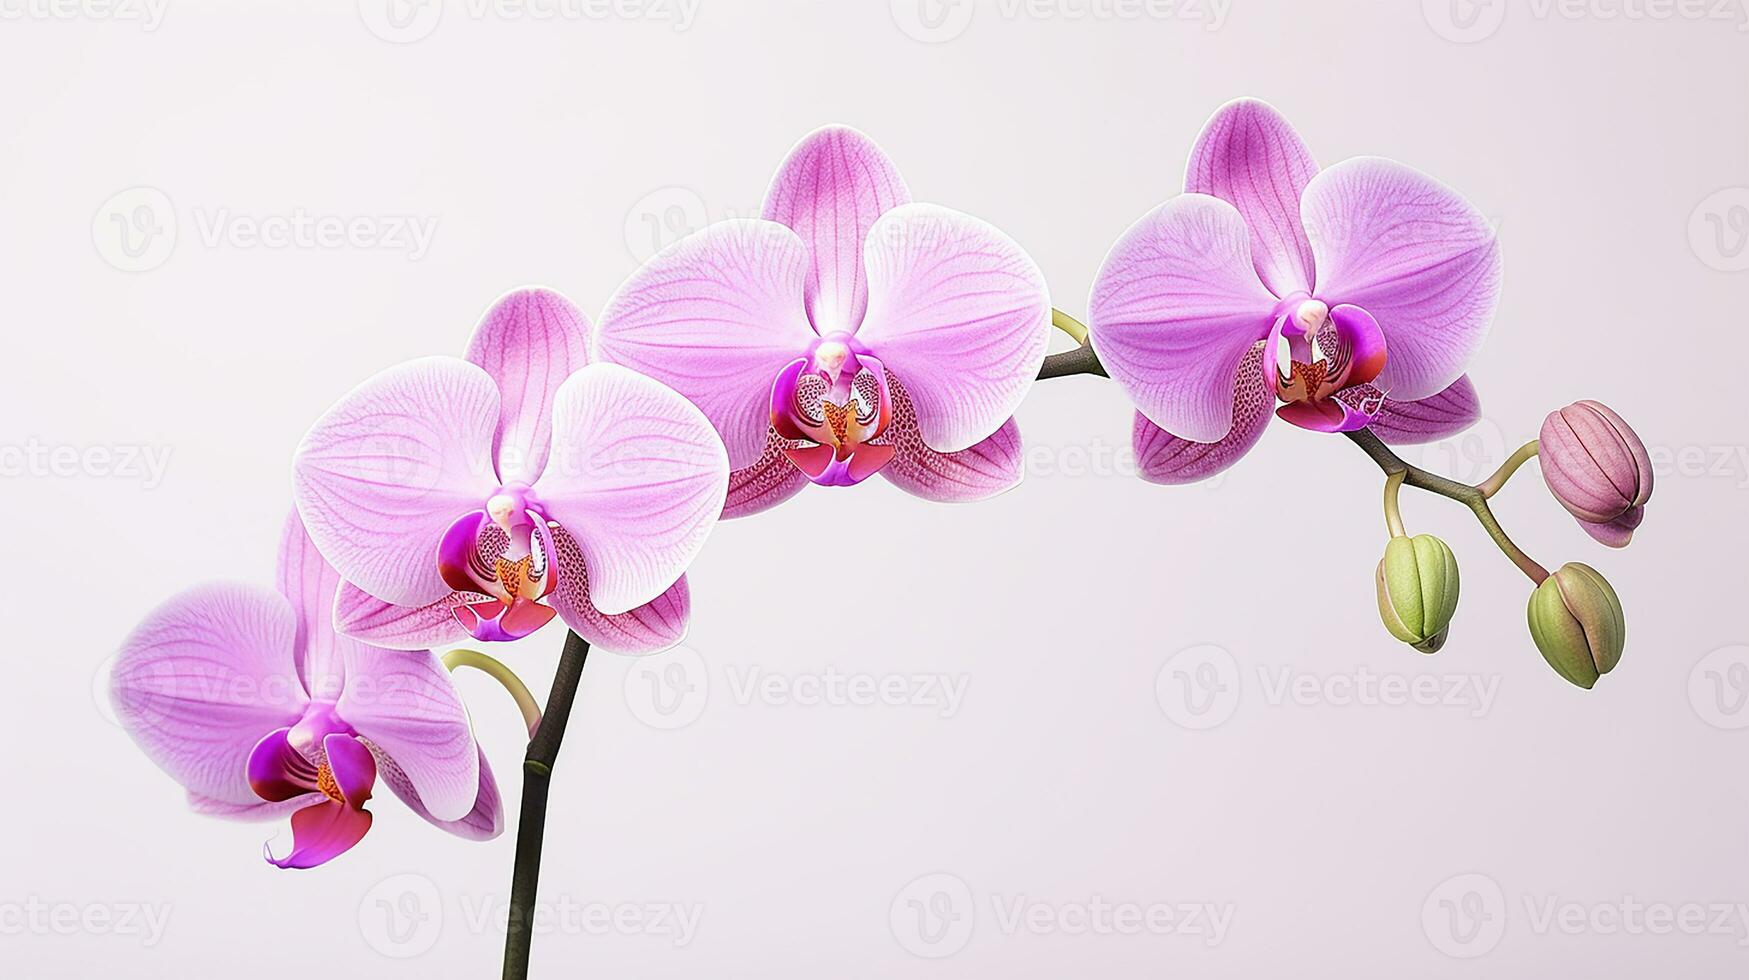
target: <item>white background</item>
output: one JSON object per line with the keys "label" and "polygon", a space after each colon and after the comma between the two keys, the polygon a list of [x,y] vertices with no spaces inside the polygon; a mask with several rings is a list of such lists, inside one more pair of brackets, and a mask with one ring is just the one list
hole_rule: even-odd
{"label": "white background", "polygon": [[[1359,153],[1393,156],[1451,182],[1499,224],[1508,278],[1495,332],[1473,370],[1487,417],[1472,435],[1411,457],[1475,481],[1567,401],[1597,396],[1632,420],[1661,462],[1656,498],[1633,548],[1610,554],[1592,543],[1525,470],[1499,504],[1508,528],[1544,563],[1587,560],[1618,585],[1631,621],[1626,659],[1591,693],[1564,684],[1538,657],[1523,623],[1529,587],[1455,504],[1412,493],[1406,517],[1459,551],[1465,594],[1449,647],[1428,659],[1393,642],[1377,622],[1371,574],[1384,543],[1377,470],[1345,441],[1278,426],[1241,466],[1210,486],[1145,485],[1128,471],[1129,407],[1114,385],[1086,377],[1040,384],[1019,414],[1034,464],[1020,489],[980,506],[929,506],[882,484],[807,493],[773,513],[721,526],[694,570],[695,620],[687,648],[657,662],[593,655],[555,778],[543,895],[556,905],[533,962],[538,977],[1335,977],[1741,976],[1749,962],[1749,912],[1682,934],[1684,907],[1749,902],[1749,628],[1743,620],[1749,439],[1741,401],[1749,282],[1749,39],[1739,5],[1504,4],[1231,0],[1215,30],[1213,7],[1098,3],[740,3],[601,8],[422,6],[397,30],[380,3],[170,1],[164,10],[0,1],[0,323],[10,366],[0,392],[7,678],[0,685],[5,794],[0,836],[0,973],[34,977],[495,977],[502,938],[481,910],[502,910],[514,839],[470,845],[429,829],[384,793],[365,844],[315,873],[276,872],[258,854],[277,827],[200,819],[104,713],[102,664],[146,611],[184,586],[216,577],[270,584],[293,445],[324,407],[375,370],[418,355],[460,352],[479,313],[506,288],[538,282],[595,311],[652,248],[705,221],[752,213],[791,143],[828,121],[860,126],[894,157],[917,197],[986,217],[1025,244],[1075,314],[1111,241],[1177,188],[1192,139],[1217,105],[1242,94],[1275,101],[1326,165]],[[750,676],[798,690],[831,673],[964,684],[961,704],[796,704],[742,692]],[[514,706],[488,680],[459,679],[513,806],[521,746]],[[1212,906],[1227,929],[1111,935],[1079,925],[1102,904],[1135,911]],[[249,235],[299,215],[356,223],[356,241],[267,246]],[[504,655],[543,691],[560,641],[544,634]],[[92,448],[169,454],[162,474],[120,471]],[[436,231],[417,256],[389,228],[408,217]],[[695,693],[663,715],[651,685],[676,678]],[[159,217],[159,236],[122,238],[113,216]],[[1384,693],[1438,679],[1421,704],[1366,695],[1384,677]],[[119,923],[145,906],[170,917],[160,935]],[[29,462],[28,448],[78,450],[70,467]]]}

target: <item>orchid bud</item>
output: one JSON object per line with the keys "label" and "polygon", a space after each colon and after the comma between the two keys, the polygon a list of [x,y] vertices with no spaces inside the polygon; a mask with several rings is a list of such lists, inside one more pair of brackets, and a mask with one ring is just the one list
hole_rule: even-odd
{"label": "orchid bud", "polygon": [[1377,595],[1380,614],[1386,628],[1393,636],[1424,653],[1433,654],[1444,645],[1459,599],[1459,572],[1454,553],[1440,538],[1426,534],[1413,537],[1399,536],[1391,540],[1377,569]]}
{"label": "orchid bud", "polygon": [[1625,643],[1625,622],[1622,607],[1613,587],[1594,569],[1581,563],[1567,563],[1538,586],[1529,603],[1528,616],[1532,637],[1545,659],[1564,679],[1590,690],[1601,676],[1611,671],[1619,663]]}
{"label": "orchid bud", "polygon": [[1558,501],[1579,520],[1583,528],[1602,544],[1615,548],[1626,547],[1644,516],[1644,507],[1654,489],[1652,467],[1645,445],[1621,417],[1603,404],[1586,399],[1548,415],[1541,429],[1539,443],[1545,482]]}

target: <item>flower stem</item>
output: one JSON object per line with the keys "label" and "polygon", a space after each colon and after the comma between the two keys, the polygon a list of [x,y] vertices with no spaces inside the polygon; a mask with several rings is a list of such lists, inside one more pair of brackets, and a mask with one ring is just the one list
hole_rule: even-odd
{"label": "flower stem", "polygon": [[1513,453],[1498,470],[1476,487],[1485,498],[1491,498],[1501,490],[1520,467],[1533,458],[1538,457],[1540,450],[1540,441],[1532,440]]}
{"label": "flower stem", "polygon": [[523,789],[518,825],[503,972],[503,980],[523,980],[527,979],[550,779],[562,741],[590,644],[572,631],[566,639],[541,724],[529,744],[523,768]]}
{"label": "flower stem", "polygon": [[1067,334],[1078,345],[1086,345],[1088,341],[1089,331],[1087,327],[1078,320],[1060,309],[1052,308],[1052,325]]}
{"label": "flower stem", "polygon": [[517,675],[508,667],[494,658],[481,652],[467,649],[456,649],[442,656],[442,662],[446,669],[453,672],[462,667],[470,667],[481,671],[499,682],[514,699],[524,718],[530,739],[534,738],[541,720],[541,711],[531,692]]}
{"label": "flower stem", "polygon": [[1075,349],[1047,356],[1038,375],[1039,380],[1083,374],[1089,374],[1104,377],[1109,377],[1089,343],[1084,342]]}
{"label": "flower stem", "polygon": [[1405,537],[1407,533],[1400,512],[1400,490],[1407,473],[1399,472],[1388,475],[1384,491],[1384,513],[1387,527],[1392,538]]}
{"label": "flower stem", "polygon": [[1442,477],[1411,465],[1400,458],[1369,430],[1363,429],[1345,434],[1366,452],[1390,479],[1399,475],[1406,485],[1447,497],[1467,506],[1498,547],[1534,583],[1539,584],[1549,577],[1548,571],[1523,551],[1511,540],[1494,515],[1482,490]]}

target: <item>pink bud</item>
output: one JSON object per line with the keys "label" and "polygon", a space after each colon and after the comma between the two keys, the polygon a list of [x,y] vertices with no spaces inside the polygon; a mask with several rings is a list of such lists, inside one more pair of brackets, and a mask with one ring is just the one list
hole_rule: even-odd
{"label": "pink bud", "polygon": [[1540,432],[1541,467],[1547,485],[1558,501],[1580,521],[1583,528],[1600,542],[1611,547],[1626,547],[1644,516],[1644,506],[1653,492],[1652,468],[1645,445],[1621,417],[1602,403],[1585,399],[1548,415]]}

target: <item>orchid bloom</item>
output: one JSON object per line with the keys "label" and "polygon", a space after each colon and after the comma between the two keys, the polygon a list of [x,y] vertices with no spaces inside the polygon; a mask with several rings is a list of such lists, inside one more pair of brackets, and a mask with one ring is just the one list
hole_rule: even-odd
{"label": "orchid bloom", "polygon": [[518,640],[557,618],[588,641],[621,652],[646,652],[671,646],[683,636],[690,603],[683,572],[701,548],[722,509],[729,470],[712,424],[684,398],[655,381],[613,364],[587,364],[585,317],[560,295],[535,288],[509,293],[486,314],[463,359],[430,356],[389,369],[360,385],[316,422],[295,454],[295,498],[312,538],[347,581],[334,612],[342,632],[395,649],[439,645],[469,636],[482,641]]}
{"label": "orchid bloom", "polygon": [[1358,157],[1321,170],[1291,125],[1263,102],[1245,99],[1222,107],[1205,128],[1192,151],[1183,194],[1145,216],[1116,243],[1098,275],[1089,304],[1091,341],[1101,361],[1140,409],[1134,439],[1145,477],[1158,482],[1191,482],[1224,470],[1252,448],[1265,430],[1272,405],[1281,418],[1311,430],[1335,432],[1371,427],[1386,442],[1432,441],[1462,430],[1479,417],[1475,392],[1463,372],[1487,334],[1500,292],[1500,258],[1493,228],[1470,203],[1428,176],[1390,160]]}
{"label": "orchid bloom", "polygon": [[829,126],[805,138],[780,166],[758,219],[726,221],[706,227],[652,258],[619,289],[597,325],[600,355],[668,384],[697,404],[722,435],[733,472],[726,516],[740,516],[775,506],[808,484],[854,485],[878,472],[907,492],[932,500],[976,500],[1002,492],[1020,480],[1022,462],[1018,430],[1010,417],[1039,371],[1048,344],[1050,305],[1042,274],[1017,243],[982,221],[943,207],[913,202],[893,163],[871,140],[853,129]]}
{"label": "orchid bloom", "polygon": [[353,848],[369,829],[373,818],[365,806],[379,777],[415,812],[436,826],[467,839],[491,839],[502,831],[500,794],[450,677],[430,652],[376,649],[334,633],[331,614],[340,578],[315,550],[294,514],[282,535],[277,592],[221,583],[192,589],[156,608],[128,637],[111,673],[111,696],[120,722],[146,754],[183,787],[196,811],[235,819],[270,820],[291,812],[292,847],[284,857],[267,859],[280,868],[311,868]]}

